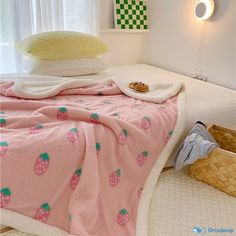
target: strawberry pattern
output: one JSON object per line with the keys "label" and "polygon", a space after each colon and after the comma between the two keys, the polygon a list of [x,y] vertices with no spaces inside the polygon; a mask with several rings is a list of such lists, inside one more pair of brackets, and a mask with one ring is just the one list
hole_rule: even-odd
{"label": "strawberry pattern", "polygon": [[144,151],[138,155],[137,158],[137,165],[141,167],[142,166],[143,166],[148,156],[148,151]]}
{"label": "strawberry pattern", "polygon": [[167,144],[169,140],[173,133],[173,130],[170,130],[168,133],[168,134],[165,140],[165,144]]}
{"label": "strawberry pattern", "polygon": [[0,127],[5,127],[6,125],[6,119],[4,118],[0,118]]}
{"label": "strawberry pattern", "polygon": [[99,119],[99,115],[96,113],[92,113],[90,117],[90,122],[93,123],[98,123]]}
{"label": "strawberry pattern", "polygon": [[3,208],[7,206],[10,201],[11,197],[11,190],[8,188],[2,188],[0,192],[0,207]]}
{"label": "strawberry pattern", "polygon": [[144,129],[149,129],[151,126],[151,120],[149,116],[144,116],[141,122],[141,127]]}
{"label": "strawberry pattern", "polygon": [[97,153],[101,150],[101,143],[98,143],[97,141],[96,145],[96,149]]}
{"label": "strawberry pattern", "polygon": [[41,132],[43,128],[43,125],[42,124],[38,124],[35,126],[30,128],[29,133],[32,134],[37,134]]}
{"label": "strawberry pattern", "polygon": [[4,141],[0,141],[0,157],[3,157],[6,153],[8,149],[8,142]]}
{"label": "strawberry pattern", "polygon": [[128,223],[129,219],[129,215],[127,210],[125,209],[121,209],[123,210],[120,210],[117,216],[117,221],[120,226],[124,226]]}
{"label": "strawberry pattern", "polygon": [[68,119],[68,112],[66,107],[60,107],[57,112],[57,119],[61,121],[64,121]]}
{"label": "strawberry pattern", "polygon": [[120,133],[118,137],[118,140],[119,144],[123,145],[126,144],[128,135],[128,131],[125,129],[123,129]]}
{"label": "strawberry pattern", "polygon": [[71,189],[74,190],[78,184],[80,180],[81,172],[82,174],[82,169],[80,168],[81,169],[77,169],[73,175],[71,179]]}
{"label": "strawberry pattern", "polygon": [[45,203],[43,204],[36,210],[35,219],[44,223],[47,221],[50,215],[51,208],[50,207],[48,203]]}
{"label": "strawberry pattern", "polygon": [[72,128],[72,130],[71,128],[67,134],[67,137],[69,141],[73,143],[74,142],[79,138],[79,132],[77,128]]}
{"label": "strawberry pattern", "polygon": [[[98,212],[98,217],[102,217],[103,211],[111,219],[107,226],[109,230],[102,235],[110,235],[111,229],[115,229],[119,235],[133,235],[136,216],[137,205],[142,194],[145,178],[143,178],[151,168],[159,153],[147,142],[154,140],[158,143],[161,151],[164,138],[163,133],[170,138],[174,125],[169,125],[170,119],[157,120],[161,116],[167,119],[170,102],[161,104],[146,110],[146,106],[152,106],[148,103],[140,102],[119,94],[119,100],[106,94],[105,97],[94,98],[90,95],[86,97],[69,95],[73,103],[69,104],[64,96],[58,96],[53,106],[48,98],[50,112],[46,109],[39,112],[42,117],[36,116],[28,123],[23,124],[16,135],[24,134],[22,141],[22,148],[24,148],[24,137],[27,144],[32,138],[34,148],[29,147],[29,152],[20,157],[25,158],[23,174],[28,171],[32,176],[32,183],[40,187],[40,194],[30,192],[30,188],[18,189],[5,179],[4,186],[11,186],[2,188],[0,195],[2,208],[13,208],[17,205],[21,207],[20,199],[17,200],[17,191],[24,191],[30,202],[30,197],[33,196],[32,216],[37,220],[62,229],[69,229],[74,226],[81,216],[80,208],[73,209],[74,200],[78,201],[84,200],[83,191],[86,184],[87,172],[95,173],[92,183],[99,185],[94,187],[97,195],[93,198],[95,207],[94,211]],[[2,163],[10,162],[18,151],[12,136],[5,133],[3,139],[0,143],[0,157],[6,156],[8,158],[2,158]],[[14,119],[9,119],[12,111],[10,111],[6,119],[0,117],[0,127],[4,127],[3,131],[7,130],[9,123],[14,124]],[[59,195],[60,200],[54,199],[54,192],[63,185]],[[164,122],[168,120],[168,124],[161,128],[160,132],[148,132],[160,129],[158,125]],[[62,208],[67,210],[68,214],[62,215],[57,214]],[[87,127],[91,128],[93,139],[87,131]],[[82,169],[77,167],[89,168],[83,171],[83,179],[81,179]],[[115,203],[111,208],[108,204],[109,202]],[[92,160],[93,165],[89,164],[88,159]],[[132,205],[131,209],[127,208],[128,204]],[[26,213],[21,208],[20,213]],[[16,164],[13,169],[19,168]],[[91,125],[90,123],[97,124],[102,125]],[[29,124],[34,127],[29,128]],[[106,132],[108,128],[111,132]],[[85,140],[85,136],[89,138]]]}
{"label": "strawberry pattern", "polygon": [[47,153],[44,153],[40,154],[37,158],[35,162],[35,166],[34,167],[35,173],[36,175],[40,175],[44,174],[47,170],[49,166],[49,155]]}
{"label": "strawberry pattern", "polygon": [[115,186],[119,183],[120,179],[121,173],[120,169],[117,169],[117,170],[113,172],[110,176],[109,180],[110,184],[113,188]]}

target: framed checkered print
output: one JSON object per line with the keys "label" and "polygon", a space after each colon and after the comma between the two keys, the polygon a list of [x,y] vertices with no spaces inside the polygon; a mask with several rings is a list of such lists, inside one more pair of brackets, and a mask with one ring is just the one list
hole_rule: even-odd
{"label": "framed checkered print", "polygon": [[114,9],[115,15],[114,13],[115,23],[115,28],[118,29],[148,29],[147,20],[147,5],[145,0],[114,0]]}

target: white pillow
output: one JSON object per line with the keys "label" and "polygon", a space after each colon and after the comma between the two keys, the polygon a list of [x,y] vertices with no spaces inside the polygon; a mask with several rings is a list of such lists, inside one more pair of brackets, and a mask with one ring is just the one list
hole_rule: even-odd
{"label": "white pillow", "polygon": [[86,75],[98,73],[108,68],[107,64],[101,59],[98,57],[94,58],[83,59],[63,60],[35,60],[29,59],[24,61],[23,63],[23,67],[26,72],[30,74],[44,75],[55,76],[73,76]]}

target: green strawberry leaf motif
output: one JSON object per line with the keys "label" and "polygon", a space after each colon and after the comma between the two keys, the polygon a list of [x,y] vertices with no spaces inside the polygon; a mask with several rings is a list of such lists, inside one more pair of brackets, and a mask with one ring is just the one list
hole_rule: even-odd
{"label": "green strawberry leaf motif", "polygon": [[124,129],[122,131],[125,136],[127,137],[128,135],[128,131]]}
{"label": "green strawberry leaf motif", "polygon": [[66,107],[60,107],[59,110],[60,112],[64,113],[68,112],[67,111]]}
{"label": "green strawberry leaf motif", "polygon": [[150,121],[150,117],[148,116],[144,116],[144,119],[148,121]]}
{"label": "green strawberry leaf motif", "polygon": [[96,151],[100,151],[101,147],[101,144],[100,143],[96,143]]}
{"label": "green strawberry leaf motif", "polygon": [[99,119],[99,115],[97,113],[93,113],[91,116],[92,119],[97,120]]}
{"label": "green strawberry leaf motif", "polygon": [[34,127],[37,129],[43,129],[43,125],[41,124],[39,124]]}
{"label": "green strawberry leaf motif", "polygon": [[5,114],[5,112],[4,111],[0,111],[0,114]]}
{"label": "green strawberry leaf motif", "polygon": [[118,212],[123,215],[129,214],[127,213],[129,212],[125,209],[123,209]]}
{"label": "green strawberry leaf motif", "polygon": [[149,153],[147,152],[149,151],[144,151],[143,154],[144,157],[147,157]]}
{"label": "green strawberry leaf motif", "polygon": [[1,193],[5,196],[10,196],[11,194],[11,192],[9,188],[3,188],[2,190],[1,188]]}
{"label": "green strawberry leaf motif", "polygon": [[1,141],[0,144],[1,147],[8,146],[8,143],[5,141]]}
{"label": "green strawberry leaf motif", "polygon": [[45,211],[50,211],[51,210],[49,204],[47,203],[43,203],[45,204],[42,204],[40,208],[44,210]]}
{"label": "green strawberry leaf motif", "polygon": [[49,159],[49,157],[47,153],[42,153],[41,155],[40,153],[40,158],[44,161],[48,161]]}
{"label": "green strawberry leaf motif", "polygon": [[70,131],[74,133],[78,133],[78,129],[76,128],[72,128]]}
{"label": "green strawberry leaf motif", "polygon": [[6,123],[6,119],[2,118],[0,118],[0,124],[5,124]]}
{"label": "green strawberry leaf motif", "polygon": [[77,176],[81,176],[82,171],[81,167],[79,170],[78,168],[75,172],[75,173]]}
{"label": "green strawberry leaf motif", "polygon": [[119,176],[121,176],[121,172],[120,169],[117,169],[116,171],[116,175]]}

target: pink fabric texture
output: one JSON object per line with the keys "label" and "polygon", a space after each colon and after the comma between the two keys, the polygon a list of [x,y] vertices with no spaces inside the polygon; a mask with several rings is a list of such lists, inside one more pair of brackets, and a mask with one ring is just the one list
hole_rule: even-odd
{"label": "pink fabric texture", "polygon": [[[172,98],[161,104],[156,104],[135,99],[125,95],[114,85],[99,85],[65,91],[58,96],[51,98],[39,100],[28,100],[1,96],[1,116],[0,120],[1,132],[0,148],[1,170],[1,207],[27,216],[64,230],[74,235],[89,236],[130,236],[135,235],[135,229],[137,210],[143,187],[152,167],[171,135],[176,123],[177,113],[176,97]],[[5,95],[11,95],[9,83]]]}

